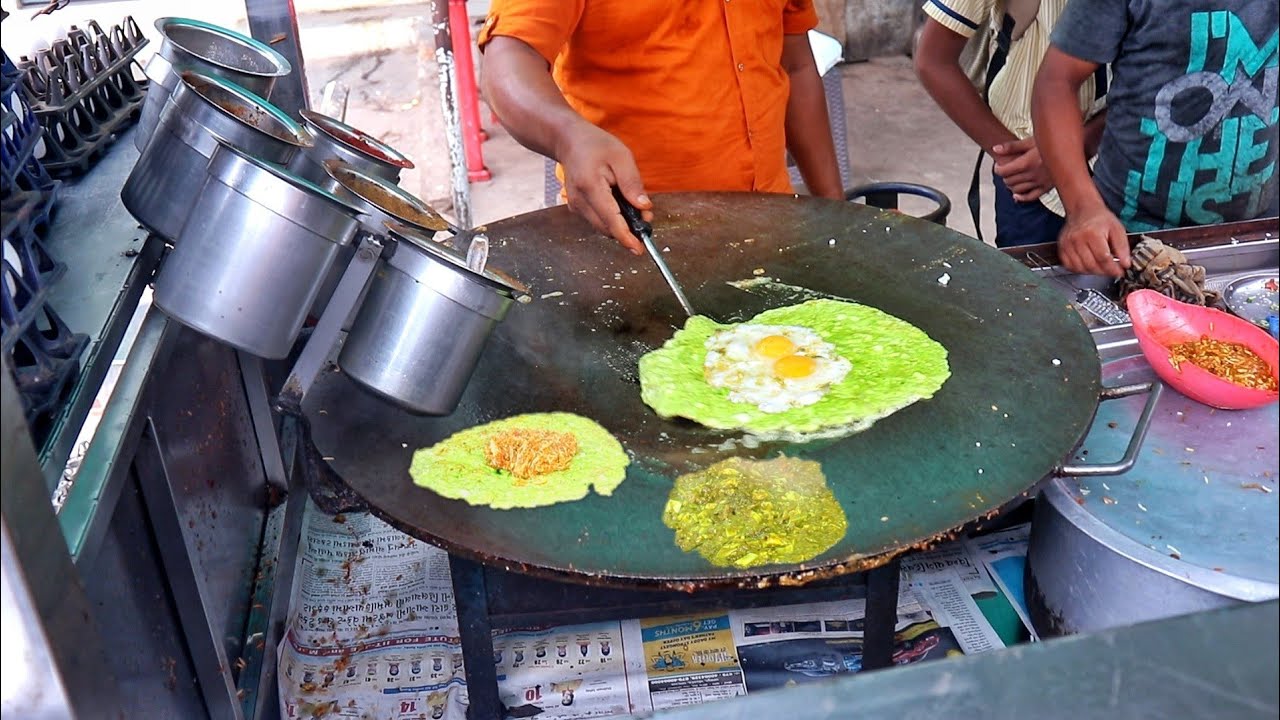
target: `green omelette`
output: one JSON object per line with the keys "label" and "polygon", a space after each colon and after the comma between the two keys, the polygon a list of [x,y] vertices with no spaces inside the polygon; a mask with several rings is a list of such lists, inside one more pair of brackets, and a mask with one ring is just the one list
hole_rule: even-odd
{"label": "green omelette", "polygon": [[607,430],[590,419],[570,413],[556,412],[519,415],[463,430],[433,446],[416,451],[409,470],[414,483],[447,498],[462,500],[472,505],[484,505],[496,509],[533,508],[584,499],[592,487],[606,497],[624,480],[629,459],[621,444]]}
{"label": "green omelette", "polygon": [[845,536],[849,525],[844,510],[828,486],[818,461],[784,457],[761,461],[734,457],[676,479],[663,512],[663,522],[674,531],[677,544],[684,551],[696,551],[715,566],[745,568],[772,564],[805,562],[828,550]]}
{"label": "green omelette", "polygon": [[[660,348],[643,356],[638,363],[642,400],[662,417],[683,417],[712,428],[742,430],[759,436],[805,436],[832,430],[863,431],[876,421],[919,400],[932,397],[950,376],[946,349],[914,325],[875,308],[853,302],[821,299],[765,311],[745,323],[726,325],[695,315]],[[752,352],[764,352],[766,368],[775,368],[785,379],[765,378],[782,394],[806,381],[786,379],[808,373],[830,372],[831,383],[796,392],[796,402],[770,408],[768,400],[759,403],[735,401],[730,390],[710,382],[722,376],[751,387],[754,376],[771,370],[741,372],[731,369],[713,375],[713,361],[726,364],[733,355],[732,340],[723,340],[736,332],[752,338],[750,331],[758,326],[805,334],[823,347],[812,350],[778,337],[775,331],[752,346]],[[760,359],[751,357],[739,363],[745,366]],[[785,347],[774,348],[772,340]]]}

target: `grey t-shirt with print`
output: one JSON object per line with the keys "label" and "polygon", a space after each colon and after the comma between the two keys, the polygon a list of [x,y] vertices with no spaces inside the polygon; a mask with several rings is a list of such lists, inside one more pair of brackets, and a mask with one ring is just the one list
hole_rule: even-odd
{"label": "grey t-shirt with print", "polygon": [[1071,0],[1051,35],[1053,44],[1067,54],[1093,63],[1112,63],[1106,124],[1094,171],[1096,183],[1105,202],[1132,232],[1275,216],[1280,208],[1280,187],[1277,180],[1278,115],[1277,102],[1277,3],[1272,0],[1233,0],[1214,2],[1175,0]]}

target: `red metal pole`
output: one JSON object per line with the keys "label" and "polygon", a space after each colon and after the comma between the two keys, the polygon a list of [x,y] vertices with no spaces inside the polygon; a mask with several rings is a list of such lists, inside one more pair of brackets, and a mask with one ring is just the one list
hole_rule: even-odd
{"label": "red metal pole", "polygon": [[449,23],[453,49],[463,135],[463,142],[469,181],[488,181],[492,177],[484,163],[481,148],[481,127],[478,104],[478,93],[475,75],[468,14],[465,0],[449,0]]}

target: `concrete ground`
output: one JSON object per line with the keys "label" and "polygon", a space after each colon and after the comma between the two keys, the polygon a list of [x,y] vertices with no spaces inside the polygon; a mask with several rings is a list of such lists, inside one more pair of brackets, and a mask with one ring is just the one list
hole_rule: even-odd
{"label": "concrete ground", "polygon": [[[336,81],[348,87],[347,121],[391,144],[413,159],[419,167],[403,176],[402,185],[442,212],[451,214],[449,165],[435,64],[428,25],[407,6],[396,4],[378,11],[301,13],[299,20],[310,88],[316,106],[326,83]],[[977,147],[942,114],[917,81],[908,57],[898,56],[836,66],[832,71],[842,75],[852,186],[875,181],[897,180],[926,184],[942,190],[954,203],[948,226],[971,235],[974,231],[965,200]],[[470,184],[472,214],[476,225],[544,207],[544,159],[518,145],[481,103],[481,120],[489,138],[482,145],[484,163],[493,179]],[[990,181],[985,180],[984,230],[988,239],[992,236]],[[930,204],[903,202],[906,212],[924,212]],[[338,42],[339,38],[365,38],[365,42]]]}

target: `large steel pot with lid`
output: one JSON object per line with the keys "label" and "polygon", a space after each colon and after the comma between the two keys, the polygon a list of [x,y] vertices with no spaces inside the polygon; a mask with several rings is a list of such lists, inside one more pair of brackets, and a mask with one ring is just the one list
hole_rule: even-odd
{"label": "large steel pot with lid", "polygon": [[364,132],[331,117],[309,110],[302,110],[300,114],[307,129],[316,138],[313,147],[297,155],[289,165],[289,169],[299,176],[342,197],[350,198],[326,170],[324,163],[328,160],[340,160],[366,174],[398,183],[401,171],[414,168],[413,162],[390,146]]}
{"label": "large steel pot with lid", "polygon": [[162,311],[186,325],[237,348],[264,358],[284,358],[292,347],[323,280],[342,247],[350,244],[359,226],[358,210],[340,199],[280,168],[224,147],[213,156],[207,180],[190,217],[156,281],[154,302]]}
{"label": "large steel pot with lid", "polygon": [[193,208],[205,182],[211,159],[222,143],[264,161],[280,164],[288,162],[298,150],[311,144],[310,136],[298,123],[261,97],[219,77],[185,70],[179,84],[167,104],[153,138],[136,163],[121,192],[123,204],[137,220],[154,233],[172,241],[176,240]]}
{"label": "large steel pot with lid", "polygon": [[393,246],[383,255],[339,357],[338,365],[352,379],[375,394],[419,415],[447,415],[455,409],[493,329],[502,321],[513,301],[525,293],[517,283],[489,270],[477,272],[467,268],[465,258],[406,226],[390,226]]}
{"label": "large steel pot with lid", "polygon": [[231,30],[197,20],[165,16],[155,21],[155,26],[162,38],[161,46],[145,67],[144,72],[150,82],[135,134],[135,145],[139,151],[144,150],[158,123],[167,100],[180,84],[182,70],[190,69],[222,77],[263,97],[269,97],[277,78],[288,75],[292,69],[290,63],[279,53],[265,44]]}

